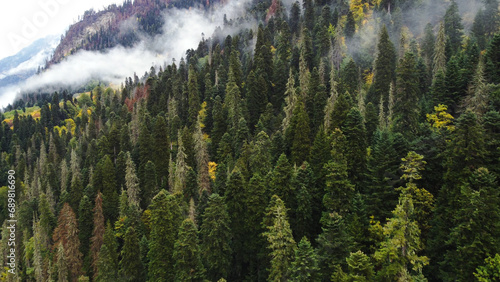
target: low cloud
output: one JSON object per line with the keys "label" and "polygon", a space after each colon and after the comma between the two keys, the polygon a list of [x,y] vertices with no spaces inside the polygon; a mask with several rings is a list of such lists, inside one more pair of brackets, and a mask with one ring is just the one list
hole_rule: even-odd
{"label": "low cloud", "polygon": [[[222,26],[224,14],[229,19],[244,16],[249,0],[244,1],[231,1],[227,4],[214,9],[210,12],[197,9],[170,9],[164,12],[164,23],[162,33],[154,37],[139,34],[140,42],[130,48],[119,46],[103,51],[88,51],[82,50],[68,57],[59,64],[53,65],[42,73],[32,77],[20,84],[0,90],[0,106],[4,107],[8,104],[13,102],[15,96],[24,93],[37,92],[41,90],[45,92],[63,88],[76,89],[91,80],[97,80],[109,82],[118,85],[128,77],[136,73],[140,76],[150,70],[151,66],[159,66],[171,62],[173,58],[178,60],[185,55],[186,50],[197,47],[202,35],[211,36],[217,27]],[[126,21],[122,26],[123,30],[137,27],[131,21]]]}

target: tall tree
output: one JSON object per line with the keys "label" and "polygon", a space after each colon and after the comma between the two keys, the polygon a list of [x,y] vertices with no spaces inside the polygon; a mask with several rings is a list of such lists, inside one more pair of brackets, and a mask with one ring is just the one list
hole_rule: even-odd
{"label": "tall tree", "polygon": [[140,281],[144,281],[144,267],[141,260],[137,258],[137,252],[140,248],[139,241],[135,230],[133,227],[129,227],[126,232],[124,238],[124,245],[121,251],[121,259],[119,263],[119,275],[120,279],[127,281],[132,281],[136,282]]}
{"label": "tall tree", "polygon": [[384,25],[380,33],[377,47],[378,53],[375,63],[375,70],[372,87],[369,94],[367,101],[378,105],[379,100],[380,102],[380,97],[385,97],[383,101],[388,101],[388,98],[390,83],[394,80],[396,64],[396,51],[393,43],[390,41],[387,29]]}
{"label": "tall tree", "polygon": [[418,80],[416,68],[415,58],[412,53],[406,53],[402,60],[397,72],[396,94],[394,108],[393,124],[395,132],[399,132],[408,137],[410,137],[416,134],[418,126],[418,119],[419,111],[418,107],[419,95]]}
{"label": "tall tree", "polygon": [[298,247],[295,251],[295,258],[291,265],[290,276],[290,281],[318,281],[317,271],[319,270],[318,265],[318,261],[317,256],[307,237],[303,237],[299,243]]}
{"label": "tall tree", "polygon": [[200,244],[201,253],[204,263],[207,267],[207,277],[213,281],[214,281],[222,277],[228,277],[230,264],[231,264],[231,248],[230,244],[231,238],[230,219],[224,199],[224,198],[215,193],[209,197],[207,206],[202,216],[203,218],[203,222],[200,229],[201,245]]}
{"label": "tall tree", "polygon": [[75,282],[82,273],[82,269],[83,263],[82,259],[83,255],[80,251],[80,241],[78,237],[79,230],[75,213],[67,203],[65,203],[59,215],[56,229],[54,231],[53,236],[54,246],[58,246],[61,243],[64,248],[64,257],[69,269],[71,280]]}
{"label": "tall tree", "polygon": [[174,195],[168,195],[165,190],[161,190],[153,199],[150,207],[151,213],[150,222],[151,230],[150,234],[148,258],[149,260],[148,281],[156,281],[160,280],[167,281],[173,281],[176,273],[173,271],[174,261],[172,257],[174,249],[174,244],[181,218],[181,211],[178,202]]}
{"label": "tall tree", "polygon": [[201,257],[198,239],[198,231],[195,224],[191,219],[187,218],[182,223],[179,229],[178,238],[175,243],[173,255],[175,276],[175,281],[204,281],[205,270],[201,260]]}
{"label": "tall tree", "polygon": [[268,248],[271,250],[270,255],[271,260],[270,265],[268,281],[287,281],[290,277],[290,270],[296,247],[295,242],[292,235],[292,231],[288,222],[285,204],[278,196],[273,195],[274,201],[272,199],[270,203],[275,205],[271,207],[272,215],[272,222],[270,226],[267,226],[267,231],[263,233],[269,243]]}

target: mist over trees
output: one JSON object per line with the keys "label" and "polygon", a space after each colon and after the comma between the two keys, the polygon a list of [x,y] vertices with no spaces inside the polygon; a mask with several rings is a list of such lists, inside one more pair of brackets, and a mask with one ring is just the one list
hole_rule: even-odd
{"label": "mist over trees", "polygon": [[[64,90],[47,95],[29,92],[4,111],[0,128],[1,265],[6,267],[7,239],[7,171],[16,170],[18,278],[23,281],[476,281],[496,281],[500,274],[500,191],[497,186],[500,169],[500,42],[498,1],[423,1],[307,0],[301,1],[257,0],[245,2],[246,18],[224,18],[224,25],[175,62],[153,67],[143,75],[128,76],[120,87],[98,83],[77,94]],[[121,11],[137,10],[142,6],[215,9],[211,1],[173,1],[167,6],[161,1],[128,2],[113,8]],[[154,35],[160,27],[155,14],[139,16],[142,28]],[[102,38],[91,38],[83,48],[103,49]],[[95,14],[89,12],[82,21],[91,21]]]}

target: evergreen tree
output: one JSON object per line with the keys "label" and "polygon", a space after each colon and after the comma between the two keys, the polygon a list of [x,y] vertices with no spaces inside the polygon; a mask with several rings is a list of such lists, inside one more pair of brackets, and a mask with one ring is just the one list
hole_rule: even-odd
{"label": "evergreen tree", "polygon": [[142,261],[139,259],[137,259],[137,252],[140,248],[139,241],[135,230],[133,227],[129,227],[126,232],[124,238],[124,243],[123,247],[121,251],[121,259],[119,263],[119,276],[121,280],[130,281],[144,281],[144,267]]}
{"label": "evergreen tree", "polygon": [[82,254],[80,251],[80,241],[78,237],[79,231],[75,214],[69,205],[65,202],[58,218],[57,226],[54,231],[53,236],[54,246],[61,244],[64,250],[64,259],[68,267],[70,275],[72,281],[74,281],[81,275],[83,262],[82,261]]}
{"label": "evergreen tree", "polygon": [[462,39],[463,30],[463,26],[461,22],[462,20],[459,13],[457,3],[453,0],[452,0],[449,7],[446,11],[444,18],[444,23],[445,33],[451,49],[454,54],[460,47]]}
{"label": "evergreen tree", "polygon": [[358,252],[352,253],[346,259],[348,266],[348,281],[360,281],[358,282],[373,281],[373,267],[368,256],[361,251],[356,251]]}
{"label": "evergreen tree", "polygon": [[301,164],[305,160],[309,153],[310,142],[309,135],[310,135],[309,118],[302,102],[299,102],[294,111],[286,137],[291,136],[287,139],[292,139],[291,150],[291,161],[296,164]]}
{"label": "evergreen tree", "polygon": [[488,171],[486,168],[478,168],[461,188],[461,195],[459,202],[462,208],[458,211],[454,220],[455,226],[451,231],[447,244],[452,246],[451,250],[445,254],[443,279],[455,279],[474,280],[473,273],[476,268],[481,265],[485,258],[491,254],[500,252],[500,226],[498,223],[500,219],[500,195],[497,187],[496,176]]}
{"label": "evergreen tree", "polygon": [[[118,194],[116,186],[115,175],[115,169],[112,161],[109,155],[106,155],[99,163],[97,168],[100,172],[102,178],[98,180],[102,181],[101,182],[100,187],[102,187],[103,207],[103,211],[105,218],[112,221],[117,218],[118,212]],[[94,180],[98,181],[97,179]]]}
{"label": "evergreen tree", "polygon": [[433,68],[433,80],[435,80],[438,73],[442,72],[444,76],[446,69],[446,55],[445,51],[446,45],[445,30],[445,26],[444,22],[441,22],[437,37],[435,43],[434,51]]}
{"label": "evergreen tree", "polygon": [[135,165],[133,161],[129,152],[126,152],[126,164],[125,185],[128,198],[128,206],[139,208],[140,201],[139,196],[141,192],[139,184],[139,180],[136,174]]}
{"label": "evergreen tree", "polygon": [[90,239],[92,235],[93,228],[92,217],[92,204],[88,197],[84,196],[80,201],[79,210],[79,216],[78,220],[79,230],[79,239],[81,244],[80,247],[80,251],[85,259],[85,269],[87,269],[88,264],[87,255],[89,254],[90,246]]}
{"label": "evergreen tree", "polygon": [[384,26],[381,31],[379,37],[378,46],[377,44],[378,55],[375,62],[375,72],[373,80],[372,88],[370,91],[367,101],[374,103],[378,103],[381,97],[385,97],[383,101],[388,101],[389,87],[391,82],[394,80],[396,64],[396,52],[394,46],[390,40],[388,35],[387,28]]}
{"label": "evergreen tree", "polygon": [[411,53],[406,53],[398,69],[397,76],[397,81],[396,98],[394,108],[394,112],[393,121],[394,131],[399,132],[409,137],[417,133],[418,119],[419,110],[417,106],[419,99],[418,79],[416,75],[416,67],[414,55]]}
{"label": "evergreen tree", "polygon": [[347,14],[347,19],[346,24],[344,29],[344,33],[347,38],[351,38],[354,34],[356,30],[354,15],[350,9]]}
{"label": "evergreen tree", "polygon": [[303,237],[299,243],[298,247],[295,251],[295,258],[291,265],[290,276],[290,281],[319,281],[318,279],[317,272],[319,269],[317,265],[318,261],[317,256],[314,250],[309,241],[306,237]]}
{"label": "evergreen tree", "polygon": [[94,274],[97,274],[98,255],[104,240],[105,226],[105,221],[103,213],[102,204],[103,198],[102,200],[102,195],[99,191],[95,200],[95,205],[93,211],[94,212],[93,219],[93,228],[91,240],[90,255],[91,259],[91,263],[92,269]]}
{"label": "evergreen tree", "polygon": [[95,281],[106,282],[117,281],[116,268],[115,268],[112,256],[110,250],[106,244],[103,244],[99,253],[99,258],[97,264],[97,273],[95,277]]}
{"label": "evergreen tree", "polygon": [[214,281],[222,277],[228,277],[231,263],[231,248],[230,244],[231,238],[230,220],[226,205],[223,198],[215,193],[209,197],[207,206],[202,216],[203,220],[200,230],[201,243],[200,247],[201,253],[204,263],[207,267],[207,277],[213,281]]}
{"label": "evergreen tree", "polygon": [[271,200],[271,204],[275,205],[269,208],[272,210],[272,222],[270,226],[267,226],[267,231],[263,233],[269,243],[268,248],[271,250],[270,255],[271,260],[270,265],[268,281],[287,281],[290,277],[290,268],[296,247],[287,218],[287,213],[285,204],[278,196],[273,195],[274,200]]}
{"label": "evergreen tree", "polygon": [[151,230],[150,234],[148,258],[149,260],[148,281],[155,281],[159,280],[170,281],[174,281],[175,273],[173,270],[174,262],[173,258],[174,244],[181,218],[181,211],[178,202],[174,195],[167,195],[166,190],[161,190],[153,199],[150,207],[151,213],[150,222]]}
{"label": "evergreen tree", "polygon": [[353,183],[359,185],[363,174],[366,169],[366,149],[367,145],[366,138],[366,131],[363,119],[359,110],[352,108],[347,115],[342,129],[345,135],[346,141],[349,145],[345,147],[345,156],[347,163],[347,168],[349,173],[349,177]]}
{"label": "evergreen tree", "polygon": [[346,225],[342,216],[335,212],[325,214],[322,219],[322,233],[317,237],[319,264],[321,281],[329,281],[336,268],[341,266],[345,261],[345,257],[348,257],[350,245],[350,240],[346,231]]}
{"label": "evergreen tree", "polygon": [[193,221],[188,218],[183,221],[180,227],[177,239],[174,246],[173,259],[175,262],[174,268],[175,274],[175,281],[203,281],[205,273],[205,270],[202,263],[198,239],[198,231]]}

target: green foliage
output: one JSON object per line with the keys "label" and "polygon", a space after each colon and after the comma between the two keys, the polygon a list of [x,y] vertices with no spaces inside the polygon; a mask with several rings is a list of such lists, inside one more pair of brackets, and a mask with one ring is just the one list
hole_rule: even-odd
{"label": "green foliage", "polygon": [[201,254],[203,261],[207,268],[207,277],[213,281],[222,277],[228,277],[231,263],[231,245],[230,247],[231,237],[230,220],[226,205],[223,198],[217,194],[213,194],[209,197],[207,206],[202,216],[203,218],[203,223],[200,229],[200,235],[202,242],[200,246]]}
{"label": "green foliage", "polygon": [[475,278],[479,281],[481,282],[485,282],[499,280],[500,278],[500,256],[497,252],[494,257],[487,257],[484,261],[484,265],[478,267],[474,273]]}
{"label": "green foliage", "polygon": [[271,221],[269,226],[267,226],[267,231],[263,233],[268,242],[268,247],[270,250],[270,267],[268,281],[285,281],[289,279],[290,275],[290,270],[296,247],[295,242],[292,235],[292,231],[288,222],[285,204],[278,196],[274,195],[270,203]]}
{"label": "green foliage", "polygon": [[178,238],[175,243],[173,255],[175,276],[174,281],[203,281],[205,270],[202,263],[198,239],[198,231],[193,221],[188,218],[183,221],[179,229]]}
{"label": "green foliage", "polygon": [[304,236],[299,243],[297,248],[295,251],[295,258],[291,266],[290,281],[318,281],[317,276],[317,272],[319,269],[317,265],[318,263],[318,259],[316,254],[308,239]]}

